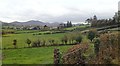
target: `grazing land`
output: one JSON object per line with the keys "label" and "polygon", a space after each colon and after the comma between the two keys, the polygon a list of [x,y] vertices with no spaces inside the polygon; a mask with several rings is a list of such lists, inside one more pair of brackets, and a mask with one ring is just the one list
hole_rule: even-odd
{"label": "grazing land", "polygon": [[47,47],[33,48],[29,48],[15,49],[11,49],[3,50],[3,55],[4,53],[3,58],[3,64],[53,64],[53,58],[54,60],[53,54],[54,48],[59,48],[62,53],[66,52],[71,46],[58,46],[60,47],[56,46],[58,47]]}
{"label": "grazing land", "polygon": [[[18,25],[13,24],[15,25],[9,26],[12,24],[6,23],[8,24],[4,23],[8,26],[2,26],[2,32],[0,32],[1,35],[2,33],[2,60],[3,64],[86,64],[84,63],[93,64],[119,64],[120,62],[118,58],[120,56],[118,52],[120,50],[119,47],[119,43],[120,37],[119,39],[120,31],[118,28],[120,27],[120,21],[116,21],[119,19],[120,19],[119,17],[111,19],[103,19],[97,20],[97,16],[96,15],[92,17],[94,18],[87,19],[86,22],[88,22],[88,24],[79,24],[73,25],[71,21],[67,21],[67,23],[62,23],[58,25],[60,26],[54,27],[53,27],[45,25],[42,26],[38,25],[19,25],[19,22],[17,22]],[[30,21],[26,22],[27,24],[30,22],[35,23],[40,23],[38,20],[37,22],[33,20],[34,21]]]}

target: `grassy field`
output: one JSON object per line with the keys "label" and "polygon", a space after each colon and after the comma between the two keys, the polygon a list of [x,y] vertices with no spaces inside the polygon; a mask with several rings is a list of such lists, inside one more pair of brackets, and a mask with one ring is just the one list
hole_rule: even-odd
{"label": "grassy field", "polygon": [[75,26],[63,29],[66,30],[73,30],[77,28],[78,28],[82,29],[87,27],[89,25],[85,26]]}
{"label": "grassy field", "polygon": [[[73,46],[56,46],[46,47],[30,48],[22,48],[24,47],[28,47],[28,46],[25,42],[27,38],[28,38],[33,41],[40,39],[41,41],[44,40],[48,42],[45,44],[49,44],[48,40],[53,39],[54,39],[56,44],[60,44],[61,42],[61,38],[65,35],[69,33],[62,33],[50,34],[34,35],[32,34],[36,34],[48,32],[50,31],[41,32],[39,31],[33,31],[27,30],[29,31],[16,31],[17,34],[7,34],[2,37],[2,48],[7,48],[5,49],[3,49],[3,64],[52,64],[53,62],[53,54],[54,48],[57,48],[61,50],[59,51],[63,53],[65,52],[71,47]],[[6,49],[8,48],[13,48],[13,44],[12,43],[14,39],[17,39],[17,46],[19,49]],[[85,35],[81,35],[83,36],[83,42],[87,42],[85,41],[89,42],[89,41]],[[90,53],[94,51],[92,50],[93,49],[89,50],[87,54],[86,55],[86,56],[90,54]],[[71,30],[72,28],[68,28],[69,31],[69,29]],[[84,28],[83,26],[79,28]],[[93,48],[92,44],[91,47],[92,49]]]}
{"label": "grassy field", "polygon": [[[24,47],[28,47],[28,46],[25,41],[26,41],[27,37],[28,38],[33,41],[40,39],[41,41],[43,40],[47,41],[46,44],[51,44],[48,41],[48,40],[53,39],[55,40],[55,44],[60,44],[61,42],[61,38],[65,35],[70,33],[65,32],[67,33],[62,33],[50,34],[42,34],[45,33],[49,32],[50,33],[50,31],[40,31],[32,30],[28,30],[26,31],[18,31],[14,32],[17,34],[7,34],[2,37],[2,48],[7,48],[5,49],[3,49],[3,62],[2,60],[3,64],[53,64],[53,55],[54,57],[53,52],[55,47],[56,48],[60,49],[61,54],[62,53],[65,53],[71,46],[72,48],[72,45],[66,46],[52,46],[46,47],[30,48],[22,48]],[[89,60],[91,57],[92,55],[92,57],[95,56],[94,50],[94,46],[93,42],[92,42],[88,39],[86,34],[82,34],[83,39],[82,42],[84,45],[84,41],[85,42],[89,44],[89,47],[85,53],[83,53],[85,57]],[[14,39],[17,39],[17,45],[18,49],[7,49],[9,48],[14,48],[12,43]],[[65,28],[65,30],[70,30],[70,31],[75,29],[78,28],[87,28],[84,26],[79,26],[77,27]],[[109,30],[113,32],[114,32],[118,29],[116,28],[112,29]],[[76,30],[79,32],[80,32],[80,30]],[[40,36],[39,33],[42,33]]]}
{"label": "grassy field", "polygon": [[56,46],[58,47],[46,47],[35,48],[31,48],[17,49],[11,49],[3,50],[3,55],[4,53],[3,59],[4,57],[3,62],[3,64],[52,64],[53,62],[53,57],[54,55],[53,54],[54,48],[56,48],[60,49],[60,52],[65,53],[63,52],[68,51],[66,50],[72,46],[58,46],[60,47]]}
{"label": "grassy field", "polygon": [[[62,53],[63,51],[63,53],[72,46],[57,46],[47,47],[31,48],[24,48],[22,47],[27,47],[27,44],[25,42],[26,39],[28,38],[33,41],[38,39],[43,40],[43,39],[47,41],[50,39],[53,39],[57,42],[55,43],[60,43],[61,36],[62,37],[63,37],[65,33],[50,34],[42,35],[32,35],[34,34],[34,30],[32,34],[31,31],[26,31],[31,33],[27,33],[23,31],[17,31],[20,33],[16,34],[7,34],[2,37],[2,48],[13,48],[12,40],[13,41],[15,39],[17,39],[17,44],[18,48],[23,48],[21,49],[7,49],[3,50],[3,54],[4,58],[3,60],[3,64],[52,64],[53,62],[53,56],[54,56],[53,54],[54,48],[59,48]],[[35,30],[35,33],[40,33],[39,31],[37,32]],[[50,43],[45,43],[48,44]]]}
{"label": "grassy field", "polygon": [[[36,40],[41,39],[39,40],[44,40],[48,41],[50,39],[54,39],[56,44],[59,43],[60,43],[60,39],[64,36],[65,33],[54,34],[40,35],[33,35],[33,33],[23,33],[21,34],[8,34],[3,36],[5,37],[2,37],[2,47],[5,48],[13,48],[12,41],[15,39],[17,39],[17,44],[18,48],[25,47],[27,47],[27,44],[25,42],[27,38],[28,38],[33,41]],[[47,44],[49,44],[48,42]]]}

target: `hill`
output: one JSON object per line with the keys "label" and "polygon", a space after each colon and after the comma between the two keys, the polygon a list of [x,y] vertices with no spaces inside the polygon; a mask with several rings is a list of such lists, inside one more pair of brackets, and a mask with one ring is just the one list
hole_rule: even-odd
{"label": "hill", "polygon": [[38,26],[44,26],[45,25],[55,27],[59,25],[61,23],[56,22],[52,23],[44,22],[36,20],[29,20],[31,21],[21,22],[15,21],[10,23],[2,22],[1,20],[2,25],[5,26],[14,26],[12,25],[17,26],[28,26],[32,25],[33,27],[33,25]]}

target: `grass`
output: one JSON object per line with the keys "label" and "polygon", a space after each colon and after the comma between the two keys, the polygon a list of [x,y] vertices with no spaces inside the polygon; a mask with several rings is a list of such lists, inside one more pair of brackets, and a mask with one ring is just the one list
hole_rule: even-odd
{"label": "grass", "polygon": [[72,27],[66,28],[63,30],[73,30],[77,28],[81,28],[82,29],[87,27],[85,26],[74,26]]}
{"label": "grass", "polygon": [[[23,48],[21,47],[27,47],[27,44],[25,42],[26,39],[28,38],[33,41],[38,39],[43,40],[49,41],[47,40],[52,39],[54,39],[57,44],[61,43],[60,39],[66,34],[69,34],[67,33],[61,33],[53,34],[37,35],[32,35],[35,33],[40,33],[39,31],[37,32],[36,31],[34,32],[33,30],[32,34],[30,30],[29,32],[31,33],[27,33],[21,31],[19,31],[23,33],[13,34],[8,34],[3,36],[5,37],[2,37],[2,47],[5,48],[13,48],[12,40],[13,41],[15,39],[17,39],[17,44],[18,48],[22,48],[22,49],[4,49],[3,51],[3,55],[4,59],[3,60],[3,64],[53,64],[53,56],[54,56],[53,54],[54,48],[59,48],[62,53],[66,52],[71,46],[55,46],[47,47],[31,48]],[[83,35],[83,42],[89,41],[85,35]],[[88,56],[89,54],[92,50],[92,48],[86,55]],[[49,43],[50,42],[46,43],[49,44]],[[92,45],[91,48],[93,47]]]}
{"label": "grass", "polygon": [[[33,41],[38,40],[38,39],[47,41],[50,39],[54,39],[55,41],[55,43],[60,43],[61,41],[59,40],[63,37],[61,36],[64,36],[65,33],[54,34],[40,35],[33,35],[33,33],[24,33],[20,34],[8,34],[3,36],[5,37],[2,37],[2,47],[5,48],[13,48],[12,41],[15,39],[17,39],[17,44],[18,48],[25,47],[27,47],[27,44],[25,42],[27,38],[28,38]],[[48,42],[46,43],[49,44]]]}
{"label": "grass", "polygon": [[[26,39],[28,38],[33,41],[39,39],[43,40],[43,39],[47,41],[50,39],[55,39],[56,43],[60,43],[60,39],[64,36],[65,33],[50,34],[42,35],[33,35],[34,33],[25,33],[21,31],[23,33],[18,34],[20,33],[16,34],[7,34],[3,36],[5,37],[2,37],[2,47],[5,48],[13,48],[13,47],[12,43],[13,39],[17,39],[17,44],[18,48],[23,48],[21,49],[7,49],[3,50],[3,54],[4,58],[3,60],[3,64],[53,64],[53,56],[54,56],[53,54],[54,48],[59,48],[61,53],[62,51],[63,53],[72,46],[57,46],[47,47],[31,48],[24,48],[22,47],[27,47],[27,44],[25,42]],[[35,33],[39,33],[40,32],[35,32]],[[48,42],[47,44],[49,44]]]}
{"label": "grass", "polygon": [[57,48],[61,50],[59,51],[63,53],[68,50],[68,48],[72,47],[70,46],[60,46],[58,47],[45,47],[35,48],[31,48],[17,49],[13,49],[3,50],[3,55],[4,53],[3,59],[4,57],[3,62],[3,64],[52,64],[53,62],[53,57],[54,55],[53,54],[54,48]]}

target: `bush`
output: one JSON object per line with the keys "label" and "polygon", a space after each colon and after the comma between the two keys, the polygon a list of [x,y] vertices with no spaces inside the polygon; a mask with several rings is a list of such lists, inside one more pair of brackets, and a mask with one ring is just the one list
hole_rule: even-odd
{"label": "bush", "polygon": [[95,58],[96,59],[92,59],[90,60],[92,64],[96,63],[97,64],[119,64],[120,63],[118,58],[120,58],[120,53],[118,53],[120,49],[119,42],[120,38],[119,37],[120,34],[116,33],[111,33],[107,34],[102,34],[100,37],[100,42],[99,49],[100,47],[98,54]]}
{"label": "bush", "polygon": [[38,42],[34,41],[33,40],[32,47],[37,47],[37,43]]}
{"label": "bush", "polygon": [[46,42],[44,39],[42,42],[42,46],[45,46]]}
{"label": "bush", "polygon": [[90,30],[88,34],[88,39],[92,40],[91,41],[95,38],[96,34],[96,30]]}
{"label": "bush", "polygon": [[82,36],[80,35],[75,38],[75,39],[77,43],[81,43],[82,39]]}
{"label": "bush", "polygon": [[31,41],[30,39],[27,39],[26,42],[28,45],[28,47],[30,47]]}
{"label": "bush", "polygon": [[17,40],[15,38],[13,41],[14,48],[17,48],[17,45],[16,47],[17,43]]}
{"label": "bush", "polygon": [[61,40],[64,45],[64,43],[67,44],[68,40],[68,39],[67,35],[64,35],[64,38],[63,36]]}
{"label": "bush", "polygon": [[[63,56],[62,56],[62,62],[63,62],[63,64],[74,64],[75,66],[77,66],[77,64],[84,64],[85,63],[85,59],[86,57],[84,56],[84,52],[86,52],[88,48],[88,44],[84,44],[84,43],[79,45],[75,45],[71,47],[70,49],[68,49],[68,51],[66,53],[63,54]],[[76,64],[76,65],[75,64]]]}
{"label": "bush", "polygon": [[42,35],[42,33],[37,34],[40,35]]}
{"label": "bush", "polygon": [[54,45],[55,40],[53,39],[49,39],[49,43],[52,45]]}
{"label": "bush", "polygon": [[94,39],[94,51],[96,55],[100,52],[99,51],[100,39],[98,37]]}
{"label": "bush", "polygon": [[33,41],[32,46],[33,47],[40,47],[41,45],[41,41],[39,40],[35,41]]}

